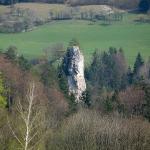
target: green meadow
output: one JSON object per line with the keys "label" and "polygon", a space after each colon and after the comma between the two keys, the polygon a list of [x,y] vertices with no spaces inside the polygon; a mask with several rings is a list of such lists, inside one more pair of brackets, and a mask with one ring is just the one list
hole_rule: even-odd
{"label": "green meadow", "polygon": [[63,43],[66,49],[69,41],[73,38],[77,38],[80,43],[81,48],[85,56],[86,63],[88,63],[92,54],[96,48],[102,51],[106,50],[110,47],[122,48],[127,58],[128,64],[132,65],[136,56],[139,51],[146,60],[150,54],[150,24],[146,23],[137,23],[133,21],[139,15],[133,14],[124,14],[123,21],[119,22],[114,22],[110,25],[103,25],[102,22],[94,22],[77,20],[63,21],[55,21],[45,25],[37,27],[32,31],[24,33],[6,34],[0,33],[0,49],[6,50],[11,44],[17,47],[20,54],[23,54],[29,58],[38,57],[43,56],[43,49],[55,43]]}

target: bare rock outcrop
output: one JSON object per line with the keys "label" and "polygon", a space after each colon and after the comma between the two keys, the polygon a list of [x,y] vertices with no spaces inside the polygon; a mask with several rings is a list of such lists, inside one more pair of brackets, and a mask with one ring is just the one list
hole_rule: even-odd
{"label": "bare rock outcrop", "polygon": [[82,94],[86,89],[86,85],[84,75],[84,57],[81,52],[78,46],[73,46],[69,48],[68,49],[68,50],[64,59],[64,70],[66,75],[67,75],[69,91],[69,94],[74,94],[76,101],[76,102],[80,102],[81,101],[80,98],[82,95]]}

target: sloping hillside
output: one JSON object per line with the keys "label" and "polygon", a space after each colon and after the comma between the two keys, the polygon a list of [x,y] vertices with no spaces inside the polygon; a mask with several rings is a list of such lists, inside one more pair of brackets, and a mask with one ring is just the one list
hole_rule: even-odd
{"label": "sloping hillside", "polygon": [[[63,11],[70,11],[70,9],[72,9],[76,10],[76,13],[87,12],[91,11],[99,13],[98,12],[102,13],[100,12],[106,13],[110,13],[114,11],[119,11],[119,12],[123,10],[116,9],[116,8],[105,5],[87,5],[83,6],[73,7],[67,5],[61,4],[52,4],[36,3],[18,3],[20,4],[16,4],[15,7],[21,9],[28,9],[32,11],[38,16],[43,18],[47,18],[49,15],[50,10],[51,12],[55,13]],[[0,13],[4,13],[10,11],[10,7],[8,6],[6,6],[0,5]]]}

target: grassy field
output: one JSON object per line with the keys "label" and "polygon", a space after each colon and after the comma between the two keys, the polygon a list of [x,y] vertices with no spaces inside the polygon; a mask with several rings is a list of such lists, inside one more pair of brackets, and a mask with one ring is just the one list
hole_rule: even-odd
{"label": "grassy field", "polygon": [[11,45],[15,45],[18,49],[19,52],[30,58],[35,57],[40,57],[43,53],[43,49],[49,46],[54,43],[63,43],[66,48],[70,39],[74,38],[78,39],[80,43],[87,62],[88,62],[91,55],[96,47],[102,51],[107,50],[111,46],[118,48],[122,47],[123,48],[128,61],[132,65],[136,56],[139,51],[146,60],[150,54],[150,24],[143,23],[139,24],[132,21],[139,16],[134,14],[125,14],[123,22],[113,23],[112,25],[106,26],[102,25],[101,22],[92,23],[88,21],[70,20],[72,21],[62,21],[52,22],[46,25],[41,26],[37,28],[30,32],[13,34],[4,34],[0,33],[0,49],[5,49]]}

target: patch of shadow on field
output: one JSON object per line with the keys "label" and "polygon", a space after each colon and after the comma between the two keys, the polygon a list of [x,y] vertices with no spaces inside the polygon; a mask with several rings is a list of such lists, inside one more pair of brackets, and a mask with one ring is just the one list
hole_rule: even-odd
{"label": "patch of shadow on field", "polygon": [[95,25],[95,23],[88,23],[88,25]]}
{"label": "patch of shadow on field", "polygon": [[107,26],[111,26],[113,24],[105,23],[100,23],[99,25],[107,27]]}
{"label": "patch of shadow on field", "polygon": [[140,14],[141,13],[139,9],[138,8],[136,9],[132,9],[127,11],[128,13],[135,14]]}
{"label": "patch of shadow on field", "polygon": [[134,20],[134,23],[141,25],[142,24],[150,24],[150,19],[141,19],[143,20],[139,19],[135,19],[137,20]]}

